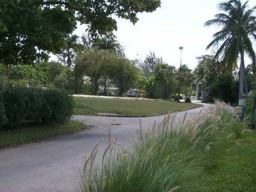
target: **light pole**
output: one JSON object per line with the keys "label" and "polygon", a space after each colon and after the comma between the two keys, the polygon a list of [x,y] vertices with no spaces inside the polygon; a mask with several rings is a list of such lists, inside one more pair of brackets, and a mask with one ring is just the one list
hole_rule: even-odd
{"label": "light pole", "polygon": [[182,58],[182,52],[184,48],[182,47],[184,46],[180,46],[179,48],[181,52],[180,57],[180,61],[179,74],[179,81],[178,94],[178,101],[180,98],[180,91],[181,77],[181,72]]}

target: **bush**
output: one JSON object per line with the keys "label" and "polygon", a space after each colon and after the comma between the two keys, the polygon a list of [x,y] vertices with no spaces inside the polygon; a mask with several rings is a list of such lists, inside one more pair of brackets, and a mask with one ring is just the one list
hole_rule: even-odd
{"label": "bush", "polygon": [[8,87],[3,91],[3,95],[5,111],[7,120],[5,127],[10,128],[14,128],[18,126],[25,118],[26,114],[26,107],[27,107],[25,103],[27,103],[27,90],[23,88],[19,87],[13,88],[15,87]]}
{"label": "bush", "polygon": [[55,121],[60,121],[68,119],[72,116],[73,110],[73,101],[72,96],[70,96],[65,92],[58,90],[51,90],[33,89],[22,87],[7,87],[0,95],[0,121],[1,119],[0,127],[8,128],[16,128],[22,123],[31,123],[29,122],[38,123],[49,123]]}
{"label": "bush", "polygon": [[220,100],[221,100],[227,103],[236,103],[238,100],[239,82],[235,80],[235,78],[231,75],[223,75],[221,76],[217,76],[212,84],[208,87],[209,97],[209,101]]}
{"label": "bush", "polygon": [[55,121],[60,121],[68,119],[72,116],[73,112],[73,107],[74,105],[73,98],[66,93],[62,91],[58,90],[46,90],[43,92],[42,107],[40,117],[43,123],[45,123]]}

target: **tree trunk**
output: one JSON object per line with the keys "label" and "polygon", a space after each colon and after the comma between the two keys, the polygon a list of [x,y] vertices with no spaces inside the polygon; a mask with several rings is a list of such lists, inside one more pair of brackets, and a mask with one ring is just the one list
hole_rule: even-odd
{"label": "tree trunk", "polygon": [[107,76],[105,74],[104,79],[104,95],[107,95]]}
{"label": "tree trunk", "polygon": [[98,78],[93,78],[92,81],[93,84],[92,87],[93,85],[92,90],[92,94],[97,95],[98,89]]}
{"label": "tree trunk", "polygon": [[239,81],[239,104],[240,106],[244,106],[245,102],[244,104],[244,98],[247,94],[247,86],[245,70],[244,57],[244,50],[242,49],[240,54],[241,54],[240,68]]}
{"label": "tree trunk", "polygon": [[70,68],[72,64],[72,58],[71,60],[72,53],[69,51],[68,50],[67,57],[67,66]]}

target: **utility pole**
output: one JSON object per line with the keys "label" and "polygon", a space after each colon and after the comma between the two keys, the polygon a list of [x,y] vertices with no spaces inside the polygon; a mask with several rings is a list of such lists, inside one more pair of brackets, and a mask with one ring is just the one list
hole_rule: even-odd
{"label": "utility pole", "polygon": [[181,81],[181,72],[182,58],[182,52],[184,48],[182,47],[184,46],[180,46],[179,48],[181,52],[180,57],[180,61],[179,74],[179,81],[178,94],[178,101],[180,99],[180,95]]}

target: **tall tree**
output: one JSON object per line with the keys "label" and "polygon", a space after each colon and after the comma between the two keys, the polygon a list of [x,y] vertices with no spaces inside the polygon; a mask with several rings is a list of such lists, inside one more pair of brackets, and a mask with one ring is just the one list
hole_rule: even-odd
{"label": "tall tree", "polygon": [[161,57],[157,57],[154,52],[150,52],[146,57],[144,61],[139,63],[139,67],[141,68],[143,74],[147,77],[152,76],[154,72],[157,65],[160,64],[164,63],[162,58]]}
{"label": "tall tree", "polygon": [[[116,54],[122,57],[124,57],[124,54],[121,54],[123,49],[122,48],[118,41],[117,42],[116,37],[113,33],[110,33],[103,35],[100,37],[95,39],[93,45],[93,47],[100,49],[109,51],[111,53]],[[107,93],[107,75],[105,72],[103,79],[104,77],[104,95],[108,94]]]}
{"label": "tall tree", "polygon": [[213,35],[213,40],[207,47],[207,49],[215,45],[220,45],[215,55],[215,59],[221,58],[222,62],[225,63],[228,68],[232,69],[240,58],[240,65],[239,88],[239,105],[244,105],[244,96],[246,96],[248,91],[247,88],[246,78],[245,71],[245,60],[244,62],[245,53],[251,58],[255,68],[255,53],[253,49],[252,40],[256,40],[256,18],[253,12],[256,10],[256,6],[250,9],[248,6],[248,0],[244,4],[239,0],[228,0],[230,1],[223,2],[219,4],[219,9],[224,12],[216,14],[214,19],[206,21],[205,25],[208,26],[213,25],[222,26],[222,29]]}
{"label": "tall tree", "polygon": [[95,1],[83,0],[0,0],[0,61],[13,64],[22,63],[33,63],[37,58],[41,60],[47,60],[49,52],[60,53],[62,48],[65,46],[65,38],[75,30],[78,22],[82,24],[87,24],[89,32],[94,35],[107,33],[117,29],[117,23],[113,16],[130,20],[132,23],[136,23],[138,20],[137,14],[141,12],[151,12],[157,9],[160,5],[160,0],[134,0],[130,1],[110,0],[99,0]]}
{"label": "tall tree", "polygon": [[181,65],[178,71],[179,71],[180,75],[179,79],[180,77],[181,90],[185,95],[186,97],[190,95],[191,93],[192,88],[192,84],[194,80],[193,73],[192,75],[192,70],[187,67],[187,65]]}
{"label": "tall tree", "polygon": [[76,78],[78,81],[84,78],[84,76],[88,76],[90,79],[92,87],[92,94],[97,94],[99,87],[99,80],[106,75],[109,77],[112,82],[119,90],[119,95],[120,95],[131,86],[135,84],[135,81],[137,77],[138,71],[134,65],[127,59],[121,58],[115,54],[108,52],[110,51],[96,49],[92,49],[84,52],[77,56],[75,62],[75,66],[74,71]]}
{"label": "tall tree", "polygon": [[97,47],[96,48],[110,51],[112,53],[117,53],[117,50],[122,47],[121,46],[117,40],[116,41],[116,36],[112,33],[107,33],[109,34],[105,34],[99,37],[94,40],[93,47]]}
{"label": "tall tree", "polygon": [[[176,71],[174,66],[171,66],[167,64],[157,64],[157,65],[154,72],[155,86],[155,98],[159,98],[168,99],[172,96],[171,95],[175,93],[176,85]],[[150,88],[149,91],[150,93]],[[152,90],[151,91],[152,93]]]}

